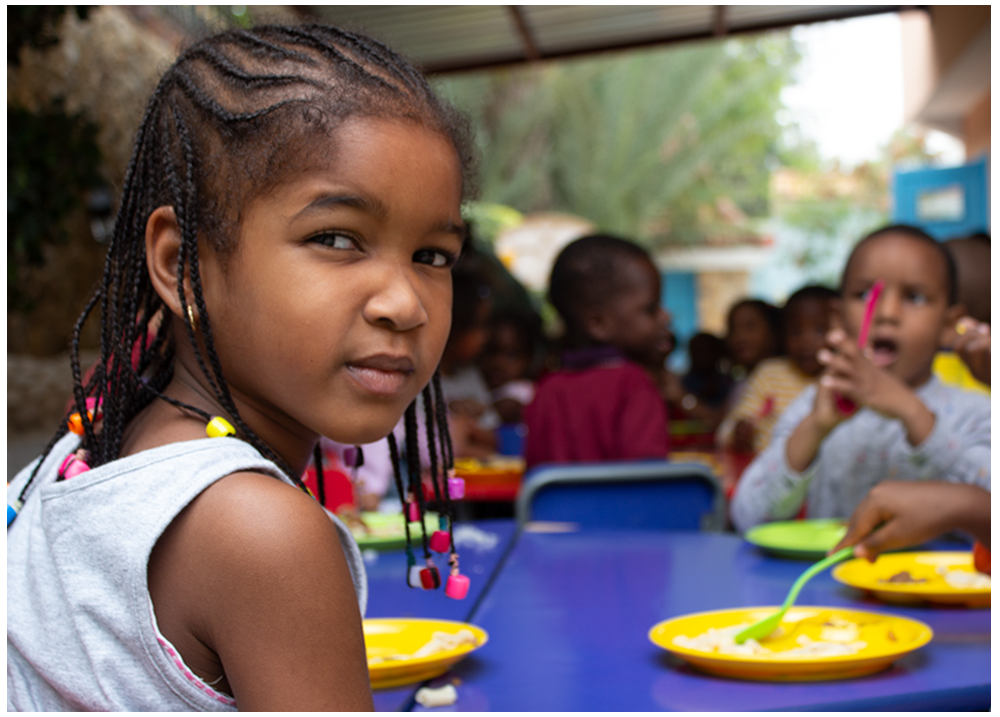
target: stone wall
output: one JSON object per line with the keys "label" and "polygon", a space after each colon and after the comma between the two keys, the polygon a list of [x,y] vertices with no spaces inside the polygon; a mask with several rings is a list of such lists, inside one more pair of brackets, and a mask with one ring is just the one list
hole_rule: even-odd
{"label": "stone wall", "polygon": [[[66,13],[58,31],[61,43],[42,52],[29,48],[22,49],[20,67],[7,66],[7,102],[37,110],[55,97],[63,97],[68,112],[82,111],[99,126],[98,142],[104,158],[102,174],[116,193],[120,189],[131,150],[131,142],[149,97],[162,73],[174,59],[174,47],[136,22],[118,6],[93,7],[87,20],[81,22],[73,12]],[[87,215],[82,209],[70,217],[67,224],[69,239],[64,245],[46,247],[46,265],[26,272],[34,307],[29,313],[8,312],[7,399],[8,442],[14,443],[19,435],[54,431],[73,388],[67,352],[73,324],[100,279],[105,248],[92,239]],[[92,351],[97,347],[98,318],[95,314],[82,343]],[[96,354],[91,352],[83,359],[87,366],[95,360]]]}
{"label": "stone wall", "polygon": [[[120,189],[131,150],[131,142],[149,97],[162,73],[174,59],[173,47],[131,19],[122,9],[112,6],[93,7],[87,20],[81,21],[73,11],[65,14],[58,29],[60,43],[43,51],[25,47],[20,53],[20,66],[7,65],[7,101],[36,111],[58,96],[64,99],[67,112],[82,112],[100,127],[97,139],[104,161],[100,171],[115,193]],[[8,353],[50,356],[66,351],[72,326],[100,278],[106,249],[93,240],[85,210],[81,209],[67,219],[68,241],[45,249],[45,266],[25,270],[26,292],[34,307],[28,312],[8,312]],[[84,347],[97,349],[96,323],[83,337]]]}

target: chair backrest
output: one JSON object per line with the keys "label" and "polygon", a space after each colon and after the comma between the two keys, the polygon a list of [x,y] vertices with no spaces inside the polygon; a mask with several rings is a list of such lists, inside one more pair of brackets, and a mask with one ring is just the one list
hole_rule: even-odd
{"label": "chair backrest", "polygon": [[532,521],[575,522],[582,527],[683,530],[721,530],[724,522],[724,503],[720,484],[710,469],[702,464],[652,460],[644,461],[549,464],[536,466],[526,474],[516,502],[516,515],[519,525]]}

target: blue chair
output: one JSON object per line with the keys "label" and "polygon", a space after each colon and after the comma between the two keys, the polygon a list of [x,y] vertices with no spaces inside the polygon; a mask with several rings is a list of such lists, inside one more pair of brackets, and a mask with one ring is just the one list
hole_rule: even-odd
{"label": "blue chair", "polygon": [[709,468],[699,463],[678,463],[662,460],[549,464],[536,466],[526,474],[515,505],[515,513],[519,526],[538,521],[574,523],[585,528],[619,528],[661,530],[721,530],[724,524],[724,501],[719,481]]}

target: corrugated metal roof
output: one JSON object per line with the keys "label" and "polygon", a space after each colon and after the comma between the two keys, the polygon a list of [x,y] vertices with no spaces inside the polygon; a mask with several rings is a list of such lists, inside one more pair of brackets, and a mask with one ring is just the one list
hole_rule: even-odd
{"label": "corrugated metal roof", "polygon": [[534,47],[543,59],[714,37],[724,34],[753,32],[805,23],[898,11],[906,6],[851,5],[847,6],[803,5],[748,6],[614,5],[429,6],[409,5],[322,5],[314,6],[292,6],[300,16],[314,18],[371,34],[412,59],[428,72],[449,72],[526,62]]}

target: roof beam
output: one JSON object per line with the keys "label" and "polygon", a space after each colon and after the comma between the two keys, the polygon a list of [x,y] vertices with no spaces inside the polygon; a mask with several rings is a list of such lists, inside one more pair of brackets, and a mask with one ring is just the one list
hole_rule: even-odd
{"label": "roof beam", "polygon": [[[726,36],[758,33],[795,26],[881,14],[893,13],[905,8],[924,9],[928,6],[849,6],[805,19],[773,20],[763,23],[742,25],[725,29]],[[562,59],[601,53],[644,48],[678,43],[712,39],[716,37],[714,26],[703,31],[664,37],[655,37],[637,41],[613,43],[603,46],[584,46],[548,52],[543,59],[547,60]],[[471,61],[449,61],[423,64],[422,69],[427,74],[438,74],[468,72],[524,64],[525,56],[521,53],[506,53],[488,57],[481,57]]]}
{"label": "roof beam", "polygon": [[530,62],[541,60],[542,56],[534,39],[533,34],[525,16],[520,6],[512,5],[507,7],[511,15],[514,22],[525,51],[525,57]]}
{"label": "roof beam", "polygon": [[715,6],[714,29],[713,33],[715,37],[723,37],[727,35],[726,18],[726,6],[722,5]]}

